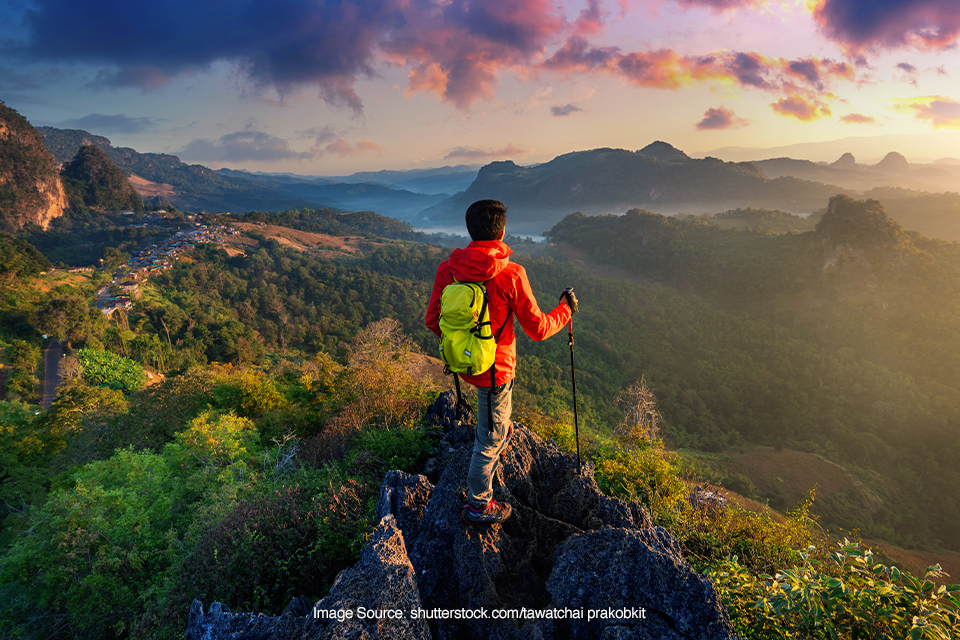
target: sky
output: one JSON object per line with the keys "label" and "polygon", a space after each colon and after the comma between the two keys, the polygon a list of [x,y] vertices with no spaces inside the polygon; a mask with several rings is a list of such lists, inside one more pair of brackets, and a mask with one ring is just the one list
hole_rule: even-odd
{"label": "sky", "polygon": [[34,124],[85,130],[141,152],[171,153],[187,162],[255,171],[331,176],[384,169],[408,169],[511,160],[522,165],[544,162],[564,153],[603,147],[637,150],[659,139],[695,156],[728,146],[766,148],[846,138],[891,137],[896,150],[915,162],[960,156],[960,6],[956,0],[317,0],[0,0],[0,99]]}

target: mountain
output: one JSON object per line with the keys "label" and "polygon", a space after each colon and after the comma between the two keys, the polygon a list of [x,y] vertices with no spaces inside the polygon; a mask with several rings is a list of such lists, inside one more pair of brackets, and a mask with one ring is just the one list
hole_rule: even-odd
{"label": "mountain", "polygon": [[375,211],[382,215],[408,220],[413,218],[422,210],[436,204],[448,196],[447,194],[428,195],[395,188],[372,182],[355,183],[343,182],[334,183],[325,178],[313,178],[297,176],[254,173],[225,169],[221,169],[217,173],[224,176],[255,181],[274,188],[283,190],[321,206],[337,208],[346,211]]}
{"label": "mountain", "polygon": [[575,210],[590,214],[621,213],[634,207],[650,207],[662,212],[715,212],[730,208],[748,206],[808,213],[820,208],[830,197],[842,191],[841,187],[784,177],[771,179],[755,163],[728,163],[715,158],[693,159],[664,143],[655,143],[638,152],[606,148],[565,154],[536,167],[522,167],[510,161],[495,162],[482,167],[475,182],[466,190],[423,212],[420,220],[425,224],[462,224],[462,214],[472,202],[484,198],[503,200],[510,209],[511,232],[538,232]]}
{"label": "mountain", "polygon": [[385,185],[396,189],[413,191],[417,193],[432,195],[457,193],[466,190],[477,177],[480,165],[458,165],[435,168],[403,170],[404,171],[389,170],[358,172],[348,176],[327,178],[334,182],[371,182]]}
{"label": "mountain", "polygon": [[52,220],[61,216],[68,205],[66,195],[57,170],[57,162],[44,146],[42,137],[26,119],[0,101],[0,230],[12,231],[22,229],[25,225],[33,224],[46,229]]}
{"label": "mountain", "polygon": [[909,163],[905,156],[897,152],[890,152],[879,162],[873,165],[858,163],[851,152],[845,152],[835,162],[827,163],[784,157],[779,157],[752,161],[770,177],[791,177],[834,184],[861,192],[876,188],[904,188],[934,192],[960,187],[960,170],[947,163],[926,164],[922,165]]}
{"label": "mountain", "polygon": [[664,163],[679,162],[685,162],[691,159],[687,154],[677,149],[668,143],[660,141],[655,141],[637,152],[638,153],[651,156]]}
{"label": "mountain", "polygon": [[270,211],[313,206],[317,204],[300,198],[295,194],[280,188],[245,179],[220,175],[208,168],[200,165],[187,165],[172,155],[151,153],[143,154],[129,148],[112,146],[109,139],[80,130],[68,130],[41,126],[37,130],[43,137],[43,142],[57,160],[62,163],[69,162],[84,145],[93,145],[102,149],[113,163],[134,179],[135,188],[143,195],[152,196],[161,190],[171,203],[180,209],[191,210],[209,209],[215,211],[233,210],[238,211],[259,210]]}
{"label": "mountain", "polygon": [[873,136],[853,136],[818,142],[807,142],[774,147],[747,147],[729,146],[691,154],[695,157],[715,156],[730,161],[754,161],[766,158],[781,157],[803,158],[816,162],[830,162],[847,152],[875,163],[893,149],[920,149],[923,156],[914,158],[914,162],[925,163],[944,156],[956,156],[959,141],[956,132],[941,131],[936,133],[922,134],[892,134]]}
{"label": "mountain", "polygon": [[[943,134],[924,136],[892,135],[867,138],[850,138],[820,143],[807,143],[764,149],[754,148],[726,147],[714,150],[708,153],[730,161],[751,161],[761,166],[770,177],[785,176],[822,181],[861,191],[882,187],[896,187],[935,192],[960,190],[960,168],[948,157],[937,160],[917,159],[910,161],[901,153],[890,149],[923,149],[923,153],[935,158],[942,153],[953,152],[959,141]],[[858,163],[854,157],[881,158],[874,163]]]}

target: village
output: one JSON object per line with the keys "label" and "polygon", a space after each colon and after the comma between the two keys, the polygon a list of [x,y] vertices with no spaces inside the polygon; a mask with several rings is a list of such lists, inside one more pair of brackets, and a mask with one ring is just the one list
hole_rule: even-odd
{"label": "village", "polygon": [[226,226],[205,222],[204,212],[196,214],[188,214],[185,219],[198,228],[188,231],[178,231],[164,242],[146,247],[138,251],[130,257],[128,264],[117,269],[111,282],[97,291],[96,306],[106,317],[118,310],[128,311],[132,308],[133,300],[138,297],[140,287],[150,276],[159,274],[173,266],[177,258],[198,244],[208,243],[225,246],[224,236],[236,235],[241,232]]}

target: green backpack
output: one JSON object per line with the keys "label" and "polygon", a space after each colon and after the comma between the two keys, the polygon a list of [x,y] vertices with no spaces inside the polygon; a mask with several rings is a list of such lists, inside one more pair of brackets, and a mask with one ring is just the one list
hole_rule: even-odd
{"label": "green backpack", "polygon": [[480,283],[454,281],[443,289],[441,296],[441,307],[439,323],[441,334],[439,349],[441,358],[450,372],[475,376],[491,369],[494,365],[497,347],[489,315],[489,302],[485,286]]}

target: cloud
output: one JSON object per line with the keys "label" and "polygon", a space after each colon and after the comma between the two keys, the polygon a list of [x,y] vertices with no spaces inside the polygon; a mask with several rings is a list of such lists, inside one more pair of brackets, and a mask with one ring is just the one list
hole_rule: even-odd
{"label": "cloud", "polygon": [[[585,38],[573,37],[568,39],[556,53],[541,64],[539,69],[564,75],[578,73],[608,73],[639,86],[672,90],[703,83],[738,86],[745,89],[755,89],[783,96],[774,106],[776,112],[806,120],[831,113],[826,101],[835,97],[830,88],[837,82],[856,82],[856,68],[850,63],[812,57],[793,59],[767,57],[755,52],[720,51],[698,56],[682,55],[671,49],[625,53],[616,47],[594,48]],[[700,129],[723,126],[722,113],[709,114],[696,126]],[[727,126],[742,126],[742,121],[732,120]]]}
{"label": "cloud", "polygon": [[574,32],[579,35],[587,35],[597,33],[601,31],[605,25],[607,14],[601,7],[599,0],[587,0],[587,6],[580,13],[574,24]]}
{"label": "cloud", "polygon": [[204,139],[195,139],[174,155],[197,161],[228,162],[244,162],[248,161],[271,162],[312,159],[317,154],[313,151],[299,152],[290,149],[287,141],[266,133],[249,130],[245,130],[225,135],[215,141]]}
{"label": "cloud", "polygon": [[128,134],[139,133],[149,129],[154,126],[155,120],[145,117],[133,118],[123,114],[110,115],[98,114],[91,114],[80,118],[67,120],[60,123],[60,127],[86,130],[92,133],[124,133]]}
{"label": "cloud", "polygon": [[718,12],[736,9],[741,7],[762,6],[766,2],[763,0],[676,0],[677,4],[684,7],[703,7],[711,9]]}
{"label": "cloud", "polygon": [[316,152],[318,156],[329,154],[344,156],[354,155],[369,152],[376,152],[378,156],[386,149],[368,139],[363,139],[354,144],[350,144],[347,140],[341,137],[338,137],[322,147],[318,145]]}
{"label": "cloud", "polygon": [[910,113],[918,119],[930,122],[935,129],[945,128],[950,129],[960,129],[960,102],[943,96],[929,96],[909,99],[898,104],[896,108],[900,111]]}
{"label": "cloud", "polygon": [[96,90],[101,90],[126,87],[136,88],[145,92],[158,89],[171,83],[172,77],[158,68],[150,66],[134,66],[117,69],[101,69],[94,80],[88,83],[87,87]]}
{"label": "cloud", "polygon": [[420,0],[249,0],[239,3],[198,2],[194,0],[168,0],[158,3],[129,2],[120,6],[111,0],[35,0],[23,16],[22,39],[4,42],[3,52],[24,62],[51,61],[90,64],[100,68],[91,88],[132,87],[147,91],[161,87],[177,76],[199,72],[218,62],[232,63],[253,89],[273,88],[283,96],[313,86],[323,100],[359,114],[363,107],[354,85],[360,77],[375,77],[381,61],[411,68],[410,89],[431,91],[458,107],[466,108],[479,99],[492,96],[499,72],[529,64],[564,35],[597,33],[606,17],[600,0],[587,0],[586,6],[574,20],[568,20],[554,0],[466,0],[436,2]]}
{"label": "cloud", "polygon": [[566,40],[559,50],[555,53],[541,65],[542,69],[567,73],[576,72],[586,72],[604,68],[620,56],[620,49],[616,47],[591,47],[589,41],[579,36],[575,36]]}
{"label": "cloud", "polygon": [[876,124],[876,119],[872,117],[857,113],[852,113],[841,117],[840,122],[851,124]]}
{"label": "cloud", "polygon": [[896,64],[897,69],[903,72],[903,74],[899,79],[900,81],[908,83],[914,86],[918,86],[917,78],[920,72],[919,72],[918,68],[911,64],[904,62]]}
{"label": "cloud", "polygon": [[31,77],[23,75],[10,68],[4,66],[0,66],[0,91],[7,92],[39,89],[43,86]]}
{"label": "cloud", "polygon": [[454,159],[477,160],[506,157],[526,153],[525,150],[514,146],[511,142],[505,148],[498,150],[481,149],[474,147],[457,147],[452,149],[444,156],[444,160]]}
{"label": "cloud", "polygon": [[831,114],[829,107],[821,101],[814,99],[809,99],[799,95],[792,95],[788,97],[779,99],[778,101],[770,105],[775,112],[781,115],[794,117],[802,121],[812,121]]}
{"label": "cloud", "polygon": [[941,50],[956,44],[960,30],[960,14],[955,0],[817,0],[814,11],[815,19],[826,36],[842,45],[850,53],[875,50],[908,47]]}
{"label": "cloud", "polygon": [[573,104],[557,105],[551,107],[551,114],[558,117],[565,116],[578,112],[583,112],[585,110]]}
{"label": "cloud", "polygon": [[704,113],[704,117],[696,126],[696,130],[717,130],[743,127],[747,125],[747,121],[741,118],[737,117],[733,111],[722,106],[718,108],[710,108]]}

